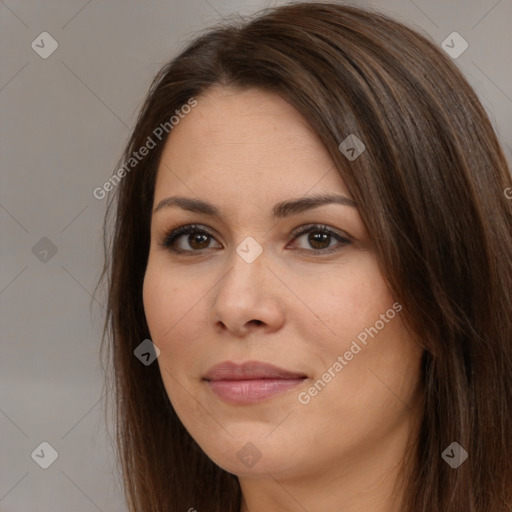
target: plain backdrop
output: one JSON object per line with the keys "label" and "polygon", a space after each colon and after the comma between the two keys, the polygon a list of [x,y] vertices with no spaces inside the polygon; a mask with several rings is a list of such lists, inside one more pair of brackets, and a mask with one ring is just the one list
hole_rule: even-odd
{"label": "plain backdrop", "polygon": [[[165,0],[129,1],[85,0],[49,1],[7,0],[0,2],[0,73],[1,187],[0,198],[1,246],[0,297],[1,303],[0,390],[0,510],[4,512],[69,512],[126,511],[103,412],[103,376],[99,361],[102,309],[98,303],[90,312],[91,297],[102,267],[101,230],[106,201],[94,198],[92,191],[111,176],[154,74],[199,31],[236,11],[245,15],[281,2],[230,0]],[[456,61],[479,95],[499,135],[509,160],[512,153],[512,69],[509,58],[512,47],[512,0],[400,0],[358,1],[351,4],[375,7],[416,28],[439,45],[455,30],[470,44]],[[39,465],[54,458],[58,456],[46,470]],[[56,44],[58,48],[46,58],[41,57]]]}

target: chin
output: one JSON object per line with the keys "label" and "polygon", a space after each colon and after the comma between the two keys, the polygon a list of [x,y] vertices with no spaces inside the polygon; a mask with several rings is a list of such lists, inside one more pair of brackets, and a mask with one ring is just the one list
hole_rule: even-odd
{"label": "chin", "polygon": [[294,451],[284,444],[282,438],[271,441],[265,439],[268,434],[268,429],[259,436],[259,440],[247,433],[242,436],[235,436],[226,440],[220,441],[213,446],[202,448],[213,462],[226,471],[241,477],[263,477],[268,478],[269,473],[274,476],[277,474],[286,475],[295,470],[299,461],[289,457]]}

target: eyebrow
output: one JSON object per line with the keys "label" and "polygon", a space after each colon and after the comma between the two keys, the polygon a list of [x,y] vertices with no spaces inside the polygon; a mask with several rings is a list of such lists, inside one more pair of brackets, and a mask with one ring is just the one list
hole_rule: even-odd
{"label": "eyebrow", "polygon": [[[273,207],[272,212],[273,217],[278,218],[282,218],[303,212],[304,211],[329,204],[339,204],[352,207],[356,207],[356,202],[352,199],[341,195],[333,194],[322,194],[307,196],[278,203]],[[153,211],[155,213],[167,207],[178,207],[196,213],[220,218],[220,210],[212,204],[200,199],[190,198],[179,196],[171,196],[160,201]]]}

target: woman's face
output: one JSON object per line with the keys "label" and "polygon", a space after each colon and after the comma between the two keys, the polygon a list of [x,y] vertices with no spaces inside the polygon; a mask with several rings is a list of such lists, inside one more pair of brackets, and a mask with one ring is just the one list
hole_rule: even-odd
{"label": "woman's face", "polygon": [[[198,105],[174,127],[166,144],[157,175],[151,231],[151,244],[143,291],[145,311],[153,343],[162,351],[157,361],[169,399],[187,430],[211,459],[225,470],[240,476],[268,476],[290,478],[336,468],[343,472],[369,460],[376,466],[402,453],[405,439],[412,429],[414,405],[419,402],[421,348],[410,338],[401,321],[401,305],[394,300],[379,269],[369,236],[347,189],[326,149],[301,115],[279,96],[253,89],[241,92],[217,87],[198,99]],[[166,236],[179,227],[194,224],[190,232],[180,234],[164,245]],[[317,203],[313,198],[338,195],[339,202]]]}

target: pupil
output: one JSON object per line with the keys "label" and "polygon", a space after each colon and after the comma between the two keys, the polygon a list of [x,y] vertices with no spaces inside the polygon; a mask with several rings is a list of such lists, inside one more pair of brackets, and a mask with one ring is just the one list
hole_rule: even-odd
{"label": "pupil", "polygon": [[329,239],[330,235],[323,233],[318,232],[316,233],[311,233],[309,239],[309,241],[314,248],[318,249],[325,248],[325,246],[321,247],[316,247],[316,243],[322,245],[322,243],[327,241],[328,243],[328,237]]}
{"label": "pupil", "polygon": [[[204,244],[206,241],[206,247],[208,244],[208,235],[201,234],[198,234],[194,235],[190,235],[189,238],[189,242],[191,246],[192,247],[202,249],[205,244]],[[198,243],[199,247],[196,246],[196,242]],[[203,242],[201,245],[201,237]]]}

